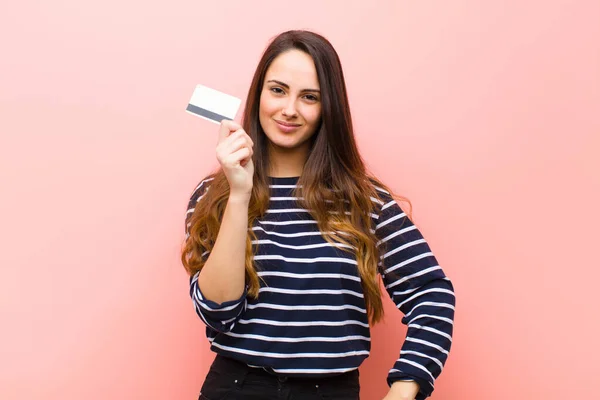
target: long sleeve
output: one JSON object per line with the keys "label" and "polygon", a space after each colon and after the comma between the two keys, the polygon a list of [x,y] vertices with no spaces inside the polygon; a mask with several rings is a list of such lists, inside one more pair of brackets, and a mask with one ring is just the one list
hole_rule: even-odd
{"label": "long sleeve", "polygon": [[197,282],[199,271],[190,278],[190,295],[193,301],[196,312],[203,322],[210,328],[218,332],[229,332],[233,327],[245,309],[246,307],[246,289],[239,299],[219,304],[204,298]]}
{"label": "long sleeve", "polygon": [[375,230],[379,240],[378,245],[382,250],[382,261],[385,269],[382,275],[386,290],[397,307],[404,315],[402,323],[408,326],[407,334],[398,359],[389,373],[387,380],[389,385],[398,380],[414,380],[421,386],[417,400],[421,400],[431,395],[435,380],[440,374],[447,359],[451,347],[455,302],[454,290],[451,282],[445,275],[426,241],[418,229],[389,194],[385,192],[382,196],[384,200]]}
{"label": "long sleeve", "polygon": [[[198,284],[198,277],[200,272],[197,272],[190,277],[190,293],[196,312],[202,321],[211,329],[218,332],[227,332],[231,330],[246,308],[247,300],[246,302],[247,287],[239,299],[219,304],[205,298],[202,293]],[[186,241],[189,237],[190,220],[197,204],[204,196],[209,186],[210,179],[204,179],[196,188],[191,196],[186,214],[185,223]],[[210,252],[206,251],[202,256],[207,259]]]}

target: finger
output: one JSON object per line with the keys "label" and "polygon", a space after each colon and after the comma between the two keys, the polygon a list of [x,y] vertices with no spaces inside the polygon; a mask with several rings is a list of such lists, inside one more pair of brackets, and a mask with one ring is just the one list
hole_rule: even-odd
{"label": "finger", "polygon": [[252,148],[248,142],[245,138],[241,137],[240,137],[228,145],[227,144],[226,151],[231,154],[244,147]]}
{"label": "finger", "polygon": [[231,154],[245,147],[253,151],[252,147],[244,137],[239,137],[233,140],[228,141],[220,145],[221,152],[226,155]]}
{"label": "finger", "polygon": [[245,147],[244,147],[239,150],[233,153],[229,156],[227,157],[225,161],[226,165],[231,166],[236,166],[239,162],[240,164],[243,160],[251,158],[252,152],[249,148]]}
{"label": "finger", "polygon": [[249,158],[242,160],[240,163],[241,166],[244,167],[249,163],[252,162],[252,157],[249,157]]}
{"label": "finger", "polygon": [[217,155],[217,159],[222,163],[233,153],[244,147],[252,148],[248,143],[247,139],[244,137],[242,132],[237,132],[224,139],[223,142],[218,144],[216,150]]}
{"label": "finger", "polygon": [[253,147],[254,143],[250,137],[243,129],[238,129],[220,142],[221,143],[222,143],[224,147],[228,147],[239,140],[244,140],[246,144],[250,147]]}
{"label": "finger", "polygon": [[250,136],[249,134],[242,129],[243,135],[246,139],[251,148],[252,147],[254,146],[254,142]]}
{"label": "finger", "polygon": [[233,121],[229,120],[222,120],[221,123],[219,131],[219,141],[221,141],[226,138],[233,132],[234,132],[239,130],[243,128],[237,123]]}
{"label": "finger", "polygon": [[246,135],[250,145],[250,147],[253,147],[254,146],[254,142],[253,141],[249,135]]}
{"label": "finger", "polygon": [[233,135],[239,136],[245,138],[250,147],[254,147],[254,143],[249,135],[242,129],[238,129],[229,136],[235,136]]}

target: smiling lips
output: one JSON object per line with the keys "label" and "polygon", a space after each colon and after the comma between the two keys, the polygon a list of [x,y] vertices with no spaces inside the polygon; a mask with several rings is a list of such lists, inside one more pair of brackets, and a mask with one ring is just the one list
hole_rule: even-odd
{"label": "smiling lips", "polygon": [[298,129],[301,125],[300,124],[296,124],[284,122],[283,121],[275,120],[277,126],[281,131],[285,133],[289,133],[294,131]]}

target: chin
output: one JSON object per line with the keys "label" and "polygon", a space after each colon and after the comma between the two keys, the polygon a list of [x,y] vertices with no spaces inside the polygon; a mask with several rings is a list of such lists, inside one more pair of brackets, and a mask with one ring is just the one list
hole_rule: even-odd
{"label": "chin", "polygon": [[273,143],[280,144],[286,144],[295,143],[303,137],[302,132],[286,133],[282,132],[276,127],[268,132],[267,136]]}
{"label": "chin", "polygon": [[298,146],[298,141],[296,140],[280,140],[276,139],[271,141],[273,145],[274,145],[281,148],[292,149]]}

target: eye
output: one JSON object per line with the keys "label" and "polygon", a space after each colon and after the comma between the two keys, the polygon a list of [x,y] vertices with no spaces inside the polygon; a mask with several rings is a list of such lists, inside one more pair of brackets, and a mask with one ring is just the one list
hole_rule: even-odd
{"label": "eye", "polygon": [[273,87],[270,89],[273,93],[278,94],[283,94],[284,92],[281,88],[277,87]]}
{"label": "eye", "polygon": [[318,97],[314,95],[310,94],[309,94],[305,96],[306,99],[312,102],[314,102],[318,101]]}

